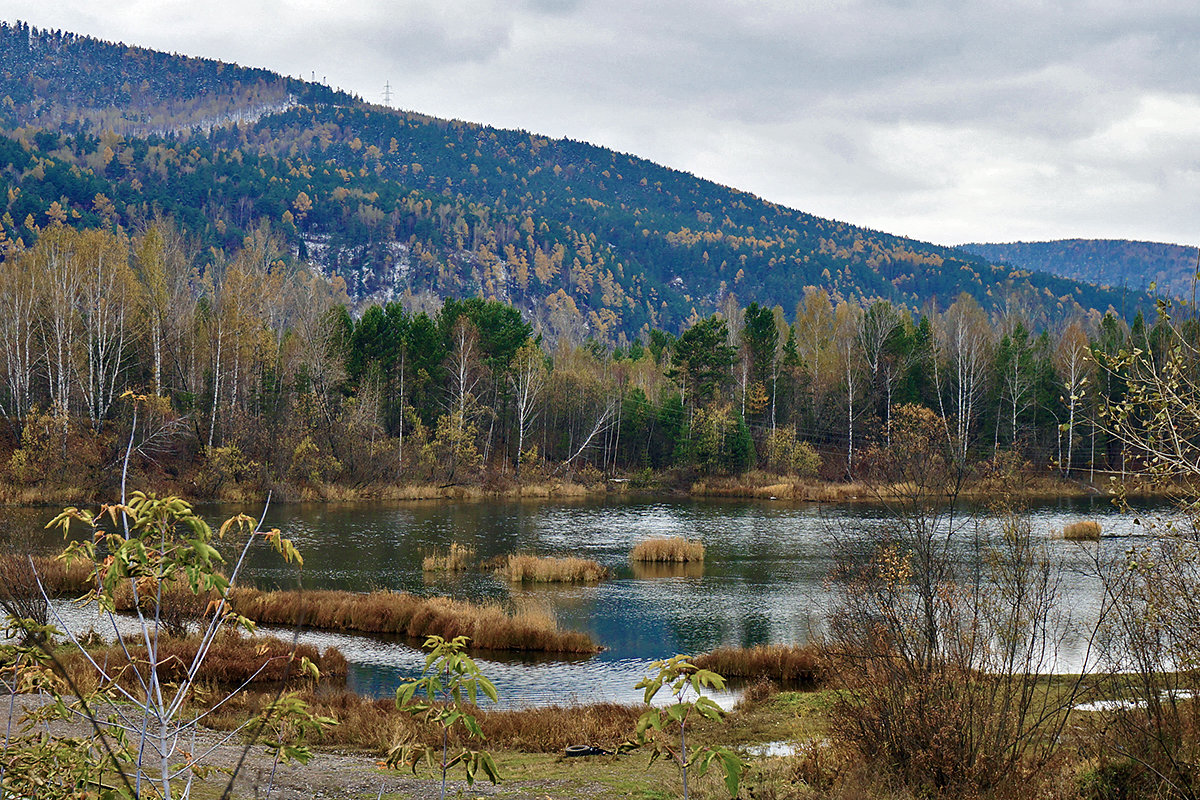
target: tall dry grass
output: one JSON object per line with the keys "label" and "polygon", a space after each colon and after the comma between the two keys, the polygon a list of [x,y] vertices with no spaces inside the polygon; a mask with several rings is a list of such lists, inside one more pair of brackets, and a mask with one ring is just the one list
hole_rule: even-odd
{"label": "tall dry grass", "polygon": [[232,594],[232,604],[237,613],[263,624],[300,625],[315,628],[393,634],[419,638],[435,635],[451,638],[462,634],[471,638],[471,647],[481,649],[581,653],[594,653],[600,650],[584,633],[558,630],[554,618],[542,613],[510,612],[496,604],[481,605],[444,597],[422,597],[403,592],[381,591],[364,594],[341,591],[281,591],[267,592],[251,589],[237,589]]}
{"label": "tall dry grass", "polygon": [[496,569],[496,574],[511,582],[550,583],[554,582],[571,583],[597,582],[611,576],[609,570],[592,560],[570,557],[560,558],[518,554],[507,556]]}
{"label": "tall dry grass", "polygon": [[686,540],[680,537],[650,539],[639,543],[632,549],[630,556],[631,561],[638,562],[699,562],[704,560],[705,548],[701,542],[693,540]]}
{"label": "tall dry grass", "polygon": [[[599,704],[578,707],[557,706],[510,710],[471,710],[480,721],[489,748],[535,753],[560,753],[571,744],[589,744],[611,750],[629,737],[642,710],[636,706]],[[442,728],[397,710],[393,699],[372,700],[350,693],[307,689],[297,693],[313,713],[335,719],[339,724],[325,730],[320,741],[322,745],[383,755],[398,742],[417,743],[440,747]],[[261,692],[247,692],[234,698],[208,717],[206,721],[214,728],[231,730],[244,720],[259,713],[272,696]],[[451,730],[449,744],[455,747],[470,744],[457,728]]]}
{"label": "tall dry grass", "polygon": [[[584,633],[558,630],[556,618],[542,607],[529,604],[509,610],[497,604],[478,604],[442,597],[426,598],[402,592],[380,591],[367,594],[338,591],[285,591],[267,592],[251,589],[235,589],[229,598],[236,612],[259,623],[401,635],[416,638],[439,635],[449,638],[460,635],[470,636],[473,649],[582,653],[595,653],[601,649]],[[39,575],[51,596],[78,596],[90,589],[86,570],[75,566],[68,570],[60,559],[35,559]],[[202,616],[210,597],[193,595],[181,586],[179,591],[166,591],[163,597],[163,618],[180,622],[170,632],[182,637],[188,623]],[[118,610],[133,611],[132,592],[122,586],[115,599]]]}
{"label": "tall dry grass", "polygon": [[[38,593],[37,580],[42,586],[50,597],[81,596],[92,588],[89,577],[91,565],[78,562],[68,566],[66,561],[52,556],[40,555],[28,556],[22,554],[8,553],[0,555],[0,573],[27,576],[28,580],[14,581],[10,590],[13,595]],[[32,559],[32,570],[36,572],[37,582],[30,572],[30,559]]]}
{"label": "tall dry grass", "polygon": [[[298,661],[305,656],[319,668],[323,681],[343,684],[348,671],[346,658],[333,646],[321,652],[311,645],[290,643],[274,637],[246,636],[233,630],[218,634],[201,664],[196,676],[198,683],[234,689],[246,683],[275,683],[304,680]],[[89,648],[88,653],[96,664],[100,664],[128,690],[134,690],[141,684],[129,664],[131,659],[141,674],[146,675],[150,667],[145,645],[127,638],[124,649],[118,642]],[[194,660],[201,642],[199,634],[184,638],[161,638],[158,642],[158,660],[155,670],[163,683],[177,683],[182,681]],[[72,677],[76,685],[86,690],[97,689],[98,676],[85,655],[76,649],[64,654],[56,654],[60,669]]]}
{"label": "tall dry grass", "polygon": [[[0,558],[0,580],[5,584],[0,589],[0,597],[7,593],[16,598],[35,599],[40,595],[38,581],[50,597],[80,597],[94,588],[90,576],[92,564],[77,561],[69,566],[60,558],[45,556],[32,556],[32,569],[28,556],[5,555]],[[219,596],[214,592],[193,593],[182,577],[170,581],[159,594],[157,581],[150,579],[139,581],[139,599],[143,612],[153,613],[155,605],[162,604],[157,615],[167,634],[176,637],[185,637],[192,623],[201,619],[210,605]],[[123,581],[116,588],[113,599],[116,610],[126,612],[134,611],[134,593],[128,582]],[[11,576],[13,580],[3,580],[5,575]]]}
{"label": "tall dry grass", "polygon": [[424,557],[422,564],[423,571],[430,572],[457,572],[470,570],[474,564],[476,555],[475,548],[452,542],[447,552],[438,551],[430,553]]}
{"label": "tall dry grass", "polygon": [[1062,528],[1061,535],[1063,539],[1078,541],[1092,541],[1099,540],[1101,536],[1101,526],[1099,522],[1092,520],[1082,520],[1069,523]]}
{"label": "tall dry grass", "polygon": [[716,672],[726,677],[736,677],[756,679],[764,677],[808,688],[817,686],[821,680],[821,661],[818,648],[810,643],[802,646],[776,645],[762,645],[749,648],[721,647],[693,659],[693,663],[698,667]]}

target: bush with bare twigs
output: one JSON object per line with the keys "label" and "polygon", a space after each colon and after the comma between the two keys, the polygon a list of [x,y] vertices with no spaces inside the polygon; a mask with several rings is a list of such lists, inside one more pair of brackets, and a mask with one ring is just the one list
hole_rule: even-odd
{"label": "bush with bare twigs", "polygon": [[962,512],[956,501],[965,473],[962,451],[946,422],[925,407],[903,406],[894,410],[891,444],[864,454],[862,464],[894,522],[873,532],[868,548],[847,546],[834,575],[835,601],[824,646],[829,680],[843,690],[831,711],[830,728],[833,741],[856,760],[871,762],[883,774],[917,792],[954,796],[988,792],[1016,780],[1031,786],[1046,774],[1070,711],[1083,689],[1082,675],[1050,692],[1044,677],[1055,667],[1054,655],[1070,628],[1057,611],[1061,569],[1044,542],[1033,538],[1028,518],[1009,512],[997,532]]}

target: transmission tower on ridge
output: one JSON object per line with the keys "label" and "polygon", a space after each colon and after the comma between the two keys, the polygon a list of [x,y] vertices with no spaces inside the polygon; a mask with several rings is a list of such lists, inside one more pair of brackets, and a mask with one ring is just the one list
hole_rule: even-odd
{"label": "transmission tower on ridge", "polygon": [[390,81],[385,83],[385,87],[383,91],[383,97],[385,105],[390,105],[392,98],[392,91],[390,88]]}

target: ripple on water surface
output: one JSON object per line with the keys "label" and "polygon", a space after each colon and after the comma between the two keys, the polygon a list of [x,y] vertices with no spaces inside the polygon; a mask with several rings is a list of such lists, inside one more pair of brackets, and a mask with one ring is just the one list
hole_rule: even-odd
{"label": "ripple on water surface", "polygon": [[[253,553],[243,574],[246,582],[267,587],[339,588],[360,591],[383,588],[504,602],[515,599],[550,610],[562,628],[583,630],[608,649],[594,657],[568,659],[480,654],[479,663],[499,686],[505,702],[518,705],[554,702],[639,701],[640,693],[633,689],[651,660],[681,652],[698,653],[720,646],[803,642],[820,624],[828,599],[825,579],[833,562],[833,541],[863,541],[867,532],[890,524],[881,508],[753,502],[619,500],[571,502],[508,502],[312,505],[275,505],[267,522],[286,531],[306,558],[302,577],[265,549]],[[431,577],[420,570],[424,555],[454,542],[474,547],[480,560],[513,552],[590,557],[613,570],[616,578],[594,586],[514,587],[486,573]],[[384,696],[423,667],[424,657],[408,643],[336,633],[306,632],[303,639],[321,647],[335,643],[351,661],[350,685],[364,694]],[[1101,499],[1044,506],[1033,511],[1035,535],[1048,537],[1067,522],[1086,517],[1101,520],[1105,538],[1100,546],[1125,548],[1141,531]],[[636,542],[657,536],[683,536],[706,544],[703,568],[690,567],[665,575],[632,569],[627,556]],[[1065,579],[1068,608],[1081,617],[1094,605],[1097,586],[1086,574],[1087,551],[1072,543],[1050,542],[1072,566]],[[61,545],[57,537],[39,530],[54,512],[42,509],[14,511],[9,531],[22,529],[50,546]],[[202,509],[214,521],[241,509],[225,506]],[[1067,646],[1061,656],[1068,670],[1080,651]]]}

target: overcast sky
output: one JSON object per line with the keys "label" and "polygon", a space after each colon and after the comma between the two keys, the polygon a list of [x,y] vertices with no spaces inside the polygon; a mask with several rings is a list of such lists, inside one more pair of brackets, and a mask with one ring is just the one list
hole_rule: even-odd
{"label": "overcast sky", "polygon": [[1130,238],[1190,244],[1200,242],[1200,17],[1195,0],[1008,2],[782,0],[348,0],[0,0],[0,16],[144,46],[311,76],[379,103],[389,81],[395,107],[591,142],[635,154],[815,214],[945,244],[1064,238]]}

